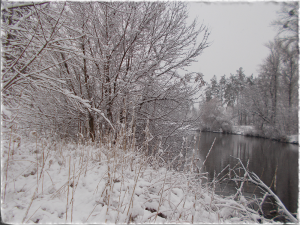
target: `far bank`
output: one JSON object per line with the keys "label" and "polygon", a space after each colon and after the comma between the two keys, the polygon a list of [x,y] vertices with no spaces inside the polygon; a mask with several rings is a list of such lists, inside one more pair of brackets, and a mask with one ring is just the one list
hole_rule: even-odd
{"label": "far bank", "polygon": [[240,125],[236,126],[227,127],[229,126],[217,129],[212,129],[208,127],[206,127],[196,130],[199,131],[204,132],[225,133],[229,134],[242,135],[246,136],[263,138],[270,139],[281,142],[299,145],[299,141],[298,134],[288,135],[273,135],[273,134],[269,132],[265,132],[257,130],[254,126],[249,125],[243,126],[244,125]]}

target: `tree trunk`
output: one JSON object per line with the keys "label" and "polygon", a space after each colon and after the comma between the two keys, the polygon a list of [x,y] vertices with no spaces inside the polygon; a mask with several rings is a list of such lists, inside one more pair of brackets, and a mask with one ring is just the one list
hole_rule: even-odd
{"label": "tree trunk", "polygon": [[274,97],[272,107],[273,114],[272,117],[273,120],[272,121],[274,125],[276,123],[277,107],[277,90],[278,76],[276,72],[274,75]]}
{"label": "tree trunk", "polygon": [[89,133],[90,137],[92,140],[93,143],[95,139],[95,135],[94,122],[94,118],[91,113],[90,115],[89,113]]}

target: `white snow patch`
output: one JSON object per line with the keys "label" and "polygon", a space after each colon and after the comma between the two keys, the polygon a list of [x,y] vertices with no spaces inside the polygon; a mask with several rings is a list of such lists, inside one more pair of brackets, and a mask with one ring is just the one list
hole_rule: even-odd
{"label": "white snow patch", "polygon": [[[211,190],[204,188],[198,183],[193,183],[188,187],[187,174],[167,170],[166,168],[155,169],[146,164],[142,155],[129,153],[119,150],[114,146],[109,147],[103,144],[101,148],[94,146],[84,146],[77,144],[63,145],[59,143],[49,151],[49,156],[44,158],[45,163],[43,168],[43,146],[40,142],[36,145],[35,138],[31,140],[22,140],[22,145],[19,150],[19,154],[15,154],[9,163],[5,199],[2,204],[2,218],[5,223],[22,223],[23,220],[30,223],[72,223],[88,223],[148,223],[191,223],[194,214],[194,223],[211,223],[240,221],[244,214],[234,211],[227,206],[241,204],[231,200],[223,200],[227,203],[224,205],[221,198],[214,194],[212,198]],[[249,216],[243,221],[250,222],[255,222],[259,215],[248,211]],[[7,162],[8,145],[3,145],[2,161]],[[2,169],[2,192],[6,179]],[[31,200],[38,184],[37,195]],[[222,202],[216,207],[215,202]],[[195,193],[197,193],[197,200],[195,203]],[[99,152],[102,152],[99,160]],[[39,163],[37,168],[37,157]],[[115,148],[114,153],[111,148]]]}

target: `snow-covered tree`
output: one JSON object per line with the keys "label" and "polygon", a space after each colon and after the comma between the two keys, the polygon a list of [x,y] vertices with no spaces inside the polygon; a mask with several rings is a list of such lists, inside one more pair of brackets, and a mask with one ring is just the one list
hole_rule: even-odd
{"label": "snow-covered tree", "polygon": [[[17,5],[12,8],[7,8],[5,12],[6,23],[6,45],[7,51],[14,51],[14,58],[18,59],[15,65],[6,58],[3,78],[5,99],[8,105],[12,102],[9,93],[21,93],[23,103],[19,105],[25,111],[28,124],[51,129],[64,134],[73,136],[79,131],[94,140],[97,132],[113,132],[120,127],[120,123],[125,121],[130,122],[133,117],[139,129],[144,129],[147,120],[150,120],[150,131],[166,137],[192,121],[187,115],[196,92],[204,85],[202,74],[196,73],[183,74],[178,71],[191,63],[208,45],[207,40],[209,34],[206,27],[202,25],[198,28],[195,20],[191,25],[186,24],[187,14],[186,4],[177,2],[106,2],[70,2],[66,3],[53,2],[49,3],[25,5],[26,10],[14,24],[10,24],[9,17],[22,7]],[[9,36],[11,28],[15,30],[16,37],[22,39],[25,45],[17,54],[12,45],[15,40]]]}

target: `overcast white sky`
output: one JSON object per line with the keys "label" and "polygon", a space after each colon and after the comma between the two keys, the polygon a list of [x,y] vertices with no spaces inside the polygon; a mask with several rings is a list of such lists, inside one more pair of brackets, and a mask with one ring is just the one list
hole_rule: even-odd
{"label": "overcast white sky", "polygon": [[188,6],[190,18],[198,17],[198,22],[204,24],[210,28],[211,34],[208,41],[211,42],[211,46],[206,49],[202,55],[198,57],[198,62],[187,69],[191,72],[203,72],[205,81],[209,81],[215,74],[218,79],[225,74],[228,78],[231,73],[235,74],[239,67],[243,67],[244,71],[247,76],[253,74],[257,77],[257,71],[264,58],[266,58],[269,52],[264,45],[268,42],[273,40],[276,35],[276,29],[269,24],[278,17],[276,13],[281,8],[279,3],[254,2],[250,3],[239,3],[227,2],[219,3],[189,2]]}

